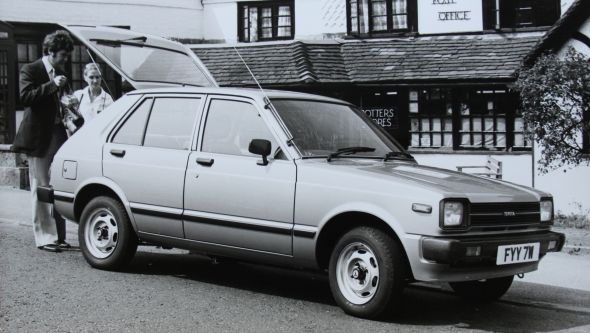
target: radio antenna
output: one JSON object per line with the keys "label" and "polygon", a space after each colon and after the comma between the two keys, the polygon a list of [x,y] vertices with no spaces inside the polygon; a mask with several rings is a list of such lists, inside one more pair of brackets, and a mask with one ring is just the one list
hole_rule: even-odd
{"label": "radio antenna", "polygon": [[232,46],[238,56],[245,66],[251,76],[259,88],[262,93],[264,97],[265,107],[270,110],[273,115],[288,137],[287,144],[292,145],[293,136],[292,135],[287,127],[283,122],[281,118],[278,114],[274,106],[268,97],[266,93],[255,76],[246,62],[236,47]]}
{"label": "radio antenna", "polygon": [[233,48],[241,60],[259,88],[263,94],[266,99],[270,102],[270,100],[268,100],[268,96],[266,94],[264,90],[255,76],[246,62],[238,50],[234,45]]}

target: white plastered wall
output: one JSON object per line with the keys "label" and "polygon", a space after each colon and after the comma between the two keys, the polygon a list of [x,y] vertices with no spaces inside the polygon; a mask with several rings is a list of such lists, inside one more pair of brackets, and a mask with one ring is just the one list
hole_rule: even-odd
{"label": "white plastered wall", "polygon": [[0,0],[0,19],[6,21],[77,24],[92,25],[116,25],[129,26],[134,30],[165,37],[186,38],[203,39],[201,20],[203,12],[200,0],[169,0],[165,1],[155,0],[128,0],[124,1],[110,0]]}
{"label": "white plastered wall", "polygon": [[238,25],[237,0],[203,0],[204,11],[203,12],[203,35],[204,39],[209,40],[223,41],[230,44],[235,44],[238,40]]}

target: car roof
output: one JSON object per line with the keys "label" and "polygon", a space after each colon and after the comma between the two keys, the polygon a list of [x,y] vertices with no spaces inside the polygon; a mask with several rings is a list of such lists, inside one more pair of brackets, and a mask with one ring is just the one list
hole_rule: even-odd
{"label": "car roof", "polygon": [[232,88],[224,87],[220,88],[202,87],[173,87],[171,88],[158,88],[135,90],[128,93],[128,95],[143,94],[216,94],[248,97],[254,99],[258,99],[262,98],[266,95],[269,99],[293,99],[310,100],[333,103],[344,104],[350,104],[348,102],[333,98],[312,94],[288,91],[276,90],[264,90],[264,94],[260,89],[250,88]]}

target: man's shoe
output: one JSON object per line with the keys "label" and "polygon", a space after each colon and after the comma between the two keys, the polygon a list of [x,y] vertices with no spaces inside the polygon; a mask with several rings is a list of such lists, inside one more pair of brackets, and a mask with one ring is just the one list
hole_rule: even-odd
{"label": "man's shoe", "polygon": [[68,243],[64,241],[56,241],[54,244],[60,249],[70,249],[72,246]]}
{"label": "man's shoe", "polygon": [[47,245],[39,246],[38,249],[50,252],[52,252],[56,253],[61,252],[61,249],[57,246],[59,245],[53,244],[45,244]]}

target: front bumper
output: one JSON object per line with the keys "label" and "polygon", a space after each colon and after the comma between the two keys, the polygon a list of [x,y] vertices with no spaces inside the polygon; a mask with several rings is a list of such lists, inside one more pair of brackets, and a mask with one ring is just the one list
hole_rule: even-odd
{"label": "front bumper", "polygon": [[[422,238],[422,256],[426,260],[441,264],[448,264],[453,267],[478,266],[495,266],[498,246],[539,242],[540,246],[539,259],[544,256],[547,252],[560,252],[565,242],[565,234],[547,231],[528,235],[518,235],[486,237],[429,238]],[[471,256],[467,255],[467,247],[481,247],[480,255],[476,256]],[[549,248],[550,242],[554,242],[554,246]]]}

